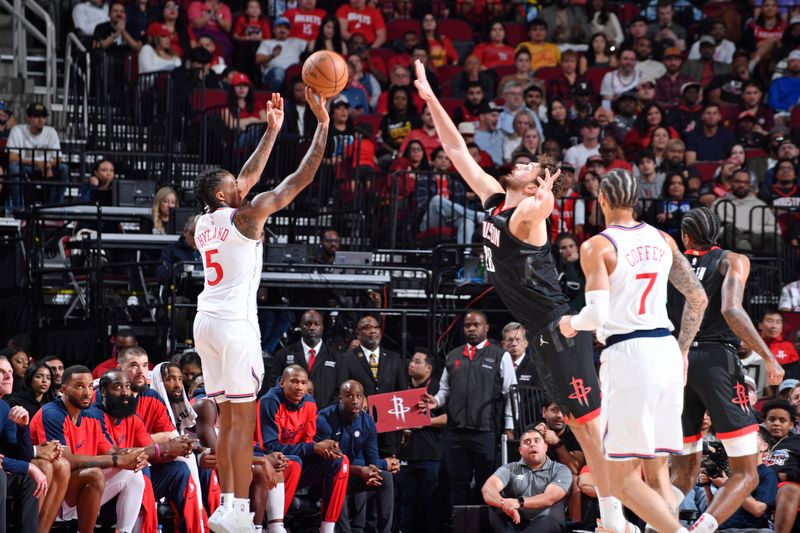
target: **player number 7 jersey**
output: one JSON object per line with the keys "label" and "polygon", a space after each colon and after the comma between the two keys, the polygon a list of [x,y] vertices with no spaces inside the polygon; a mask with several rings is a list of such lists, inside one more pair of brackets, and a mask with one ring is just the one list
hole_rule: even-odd
{"label": "player number 7 jersey", "polygon": [[617,263],[613,272],[609,277],[610,290],[609,313],[604,325],[597,331],[598,340],[603,343],[608,336],[661,328],[673,329],[667,313],[667,295],[668,281],[673,259],[671,249],[661,232],[645,223],[633,227],[609,226],[601,234],[613,244],[617,253]]}

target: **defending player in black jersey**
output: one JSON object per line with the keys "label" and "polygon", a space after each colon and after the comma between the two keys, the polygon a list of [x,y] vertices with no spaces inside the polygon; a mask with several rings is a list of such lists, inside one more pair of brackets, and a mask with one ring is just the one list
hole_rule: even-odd
{"label": "defending player in black jersey", "polygon": [[[690,352],[682,418],[684,449],[682,455],[672,457],[672,483],[685,495],[692,487],[699,472],[702,449],[700,427],[705,411],[709,413],[718,439],[722,441],[730,461],[731,476],[715,495],[712,503],[691,529],[696,532],[710,533],[735,512],[758,484],[756,434],[758,427],[749,405],[743,370],[736,353],[741,338],[764,359],[770,385],[778,385],[783,379],[783,370],[754,327],[752,321],[742,307],[743,294],[750,268],[748,257],[719,248],[716,244],[721,225],[715,213],[707,207],[692,209],[684,216],[681,226],[685,254],[707,294],[709,302],[706,312]],[[673,324],[679,325],[684,299],[674,287],[670,287],[669,310]]]}
{"label": "defending player in black jersey", "polygon": [[461,176],[481,200],[486,210],[486,218],[482,226],[486,268],[501,299],[517,320],[526,326],[536,355],[537,368],[550,396],[559,404],[564,414],[569,416],[570,427],[581,445],[597,484],[603,527],[616,533],[636,531],[625,520],[619,500],[611,496],[606,473],[606,464],[601,448],[599,416],[600,409],[599,384],[593,361],[591,332],[583,332],[568,340],[559,333],[558,318],[571,312],[566,298],[561,291],[548,237],[547,221],[554,207],[553,189],[560,187],[559,172],[549,168],[543,169],[539,163],[516,165],[505,179],[506,189],[474,161],[455,125],[432,91],[421,63],[417,62],[415,83],[421,97],[427,102],[443,147]]}

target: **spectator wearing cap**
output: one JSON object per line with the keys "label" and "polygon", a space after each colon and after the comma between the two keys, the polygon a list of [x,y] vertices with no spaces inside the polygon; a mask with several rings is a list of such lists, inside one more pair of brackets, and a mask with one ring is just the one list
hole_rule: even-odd
{"label": "spectator wearing cap", "polygon": [[[46,125],[49,113],[47,107],[40,103],[32,103],[26,110],[27,124],[14,126],[9,135],[7,144],[8,154],[8,174],[11,179],[20,179],[32,175],[49,180],[58,181],[66,183],[69,179],[69,167],[61,162],[60,143],[58,134],[54,128]],[[25,207],[25,192],[22,185],[9,185],[9,195],[6,208],[17,209]],[[50,186],[47,202],[53,206],[63,203],[65,188],[61,186]]]}
{"label": "spectator wearing cap", "polygon": [[262,80],[266,88],[277,93],[283,89],[286,73],[289,67],[300,62],[300,56],[306,49],[307,45],[306,41],[290,36],[291,23],[286,17],[278,17],[273,24],[273,38],[262,41],[256,53],[256,64],[260,66],[262,71]]}
{"label": "spectator wearing cap", "polygon": [[796,104],[800,98],[800,50],[793,50],[789,55],[787,59],[787,68],[783,76],[772,81],[769,90],[769,104],[774,110],[787,112]]}
{"label": "spectator wearing cap", "polygon": [[89,39],[93,36],[95,28],[100,24],[109,21],[109,7],[104,0],[87,0],[83,2],[75,4],[72,10],[72,22],[79,35],[84,38]]}
{"label": "spectator wearing cap", "polygon": [[138,32],[129,31],[127,23],[127,17],[125,5],[122,2],[116,1],[111,4],[109,11],[109,20],[96,26],[92,35],[93,47],[105,50],[109,53],[122,54],[126,54],[132,51],[137,52],[143,47],[144,35]]}
{"label": "spectator wearing cap", "polygon": [[612,108],[615,113],[613,123],[616,127],[620,135],[624,136],[634,126],[637,116],[637,100],[634,92],[628,91],[620,95],[613,104]]}
{"label": "spectator wearing cap", "polygon": [[665,74],[660,77],[656,80],[656,100],[663,106],[665,110],[670,110],[679,106],[681,102],[681,89],[684,84],[693,80],[688,76],[681,73],[681,69],[683,61],[680,49],[673,47],[669,47],[664,51],[663,58],[663,63],[666,70]]}
{"label": "spectator wearing cap", "polygon": [[530,56],[530,66],[531,70],[535,71],[543,67],[554,67],[559,65],[561,58],[561,51],[557,45],[547,41],[548,25],[543,19],[538,18],[531,21],[528,26],[528,34],[529,40],[521,43],[517,46],[516,53],[525,48],[529,52]]}
{"label": "spectator wearing cap", "polygon": [[13,115],[13,111],[8,101],[4,100],[0,100],[0,140],[7,139],[11,130],[16,124],[16,120]]}
{"label": "spectator wearing cap", "polygon": [[668,117],[668,122],[678,133],[684,137],[698,128],[703,110],[702,101],[702,89],[699,83],[690,80],[681,87],[681,101],[679,106],[671,110]]}
{"label": "spectator wearing cap", "polygon": [[591,117],[582,121],[579,129],[582,142],[569,148],[564,155],[564,162],[571,164],[574,168],[579,169],[583,167],[589,157],[593,155],[599,155],[599,135],[600,129],[599,124],[595,118]]}
{"label": "spectator wearing cap", "polygon": [[649,78],[642,78],[637,86],[636,91],[637,102],[638,102],[640,108],[656,102],[655,91],[655,81]]}
{"label": "spectator wearing cap", "polygon": [[233,42],[229,34],[233,24],[232,14],[228,5],[218,0],[195,0],[188,6],[187,17],[195,35],[198,39],[204,36],[210,37],[216,43],[221,46],[225,53],[226,62],[230,61],[233,48]]}
{"label": "spectator wearing cap", "polygon": [[[710,36],[715,40],[715,50],[713,55],[713,59],[721,63],[730,64],[733,60],[736,49],[736,45],[731,41],[726,39],[727,27],[724,21],[720,19],[713,19],[713,21],[706,21],[711,23]],[[692,45],[688,55],[688,59],[695,60],[700,58],[700,44],[699,41]]]}
{"label": "spectator wearing cap", "polygon": [[173,94],[176,99],[175,101],[180,101],[194,89],[202,86],[208,89],[222,88],[222,82],[220,76],[210,69],[212,54],[203,47],[198,46],[191,49],[188,54],[188,65],[182,65],[174,70],[171,75],[173,82]]}
{"label": "spectator wearing cap", "polygon": [[380,48],[386,41],[386,25],[383,17],[378,9],[367,4],[366,0],[352,0],[338,8],[335,15],[339,22],[342,38],[347,41],[355,34],[361,34],[370,48]]}
{"label": "spectator wearing cap", "polygon": [[569,109],[569,115],[571,120],[578,121],[591,117],[594,113],[593,96],[590,82],[586,80],[582,80],[575,83],[572,96],[572,105]]}
{"label": "spectator wearing cap", "polygon": [[800,187],[798,187],[797,170],[794,160],[788,158],[779,160],[777,164],[773,167],[773,184],[762,183],[758,195],[759,198],[769,205],[775,207],[794,207],[800,205]]}
{"label": "spectator wearing cap", "polygon": [[687,145],[686,162],[691,165],[696,161],[719,161],[725,159],[735,141],[733,133],[720,125],[722,118],[719,106],[710,104],[704,107],[701,117],[701,125],[687,135]]}
{"label": "spectator wearing cap", "polygon": [[786,380],[795,380],[791,384],[790,389],[798,384],[797,379],[800,375],[800,358],[793,343],[783,338],[783,313],[776,309],[768,309],[763,313],[757,326],[760,335],[785,371]]}
{"label": "spectator wearing cap", "polygon": [[627,32],[628,34],[621,46],[621,49],[627,49],[631,48],[638,37],[647,35],[648,29],[648,20],[641,16],[635,16],[630,22],[627,28]]}
{"label": "spectator wearing cap", "polygon": [[736,142],[740,144],[746,149],[761,149],[764,145],[766,136],[755,131],[756,120],[753,114],[745,111],[739,113],[736,124],[734,133],[736,138]]}
{"label": "spectator wearing cap", "polygon": [[547,25],[547,33],[546,40],[557,45],[585,43],[591,34],[585,11],[582,6],[573,5],[567,0],[559,0],[540,10],[540,17]]}
{"label": "spectator wearing cap", "polygon": [[518,81],[512,81],[507,83],[503,90],[504,105],[499,116],[498,123],[498,129],[505,135],[514,135],[514,129],[513,123],[517,114],[522,113],[527,114],[535,127],[542,132],[542,126],[537,116],[526,107],[523,97],[523,87]]}
{"label": "spectator wearing cap", "polygon": [[231,86],[228,92],[228,106],[223,110],[221,115],[224,122],[229,129],[243,132],[239,138],[239,147],[248,146],[257,142],[262,130],[258,128],[249,129],[252,125],[265,124],[267,120],[266,102],[256,99],[251,81],[247,75],[237,71],[231,78]]}
{"label": "spectator wearing cap", "polygon": [[503,164],[503,147],[504,133],[498,128],[501,108],[496,105],[493,101],[484,101],[479,108],[479,126],[475,134],[475,144],[482,150],[486,151],[491,157],[495,165],[500,166]]}
{"label": "spectator wearing cap", "polygon": [[636,54],[633,50],[625,49],[620,52],[619,64],[618,68],[605,74],[601,84],[600,93],[603,99],[614,100],[626,91],[633,90],[637,87],[641,77],[640,73],[636,69]]}
{"label": "spectator wearing cap", "polygon": [[474,81],[468,84],[465,98],[463,103],[456,108],[453,113],[453,121],[457,124],[464,122],[469,122],[473,123],[477,126],[479,123],[479,118],[478,111],[486,96],[482,86],[480,82]]}
{"label": "spectator wearing cap", "polygon": [[772,185],[774,181],[774,176],[778,162],[783,159],[788,159],[792,161],[797,168],[800,155],[800,150],[792,138],[784,137],[779,143],[776,154],[776,159],[767,163],[773,165],[764,173],[763,184]]}
{"label": "spectator wearing cap", "polygon": [[730,73],[714,77],[706,92],[710,103],[716,103],[722,106],[738,106],[741,102],[744,84],[752,80],[749,68],[749,53],[744,50],[739,50],[734,53]]}
{"label": "spectator wearing cap", "polygon": [[635,39],[633,48],[636,55],[636,64],[635,69],[639,72],[642,79],[655,80],[666,74],[666,69],[663,63],[652,58],[653,50],[653,40],[647,36],[642,36]]}
{"label": "spectator wearing cap", "polygon": [[172,34],[162,23],[154,22],[147,29],[147,35],[148,43],[143,46],[139,52],[138,57],[138,68],[139,74],[146,74],[154,72],[172,71],[181,65],[181,60],[179,56],[171,47]]}
{"label": "spectator wearing cap", "polygon": [[648,26],[648,30],[647,35],[657,44],[660,49],[675,47],[682,51],[686,49],[686,29],[682,26],[674,21],[674,8],[671,0],[659,0],[656,10],[656,20]]}
{"label": "spectator wearing cap", "polygon": [[[790,402],[790,396],[793,390],[800,385],[800,381],[796,379],[786,379],[778,385],[777,391],[777,396]],[[796,425],[792,432],[794,433],[796,430]],[[797,407],[795,404],[795,408]]]}
{"label": "spectator wearing cap", "polygon": [[690,77],[695,81],[706,87],[710,84],[714,77],[730,73],[731,69],[729,64],[724,63],[714,60],[714,54],[716,43],[713,37],[706,35],[702,35],[698,41],[700,55],[700,59],[687,60],[682,67],[682,73]]}
{"label": "spectator wearing cap", "polygon": [[557,97],[562,99],[570,105],[572,102],[573,95],[577,90],[577,83],[589,84],[583,80],[579,81],[577,71],[577,55],[573,50],[568,50],[563,53],[561,57],[560,71],[559,75],[547,80],[546,89],[547,95],[551,98]]}

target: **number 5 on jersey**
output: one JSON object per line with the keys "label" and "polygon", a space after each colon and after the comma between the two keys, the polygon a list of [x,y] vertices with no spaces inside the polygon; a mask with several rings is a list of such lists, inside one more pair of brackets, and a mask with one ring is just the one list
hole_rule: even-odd
{"label": "number 5 on jersey", "polygon": [[213,287],[219,284],[222,280],[224,275],[221,263],[217,263],[212,260],[213,255],[218,254],[218,249],[211,249],[205,251],[205,267],[206,271],[213,270],[215,273],[214,279],[212,280],[207,277],[208,285]]}
{"label": "number 5 on jersey", "polygon": [[639,307],[638,314],[641,315],[645,314],[646,306],[645,302],[647,297],[651,291],[655,283],[657,277],[657,273],[641,273],[634,276],[638,280],[642,280],[646,279],[648,282],[642,294]]}

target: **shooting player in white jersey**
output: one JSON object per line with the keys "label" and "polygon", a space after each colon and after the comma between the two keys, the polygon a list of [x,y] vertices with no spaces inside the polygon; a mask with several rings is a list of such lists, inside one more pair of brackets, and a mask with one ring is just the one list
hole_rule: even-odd
{"label": "shooting player in white jersey", "polygon": [[255,401],[264,373],[256,311],[256,295],[261,279],[263,247],[262,242],[263,228],[269,216],[288,205],[312,180],[323,158],[329,123],[325,99],[306,87],[306,101],[319,122],[309,149],[296,172],[284,179],[275,189],[256,195],[249,204],[244,198],[260,179],[283,121],[283,98],[275,92],[267,105],[268,129],[236,179],[230,172],[217,168],[205,170],[196,178],[194,186],[195,195],[204,212],[197,220],[195,239],[203,261],[205,276],[204,291],[198,296],[198,310],[194,325],[195,343],[203,364],[205,385],[209,396],[219,404],[220,426],[217,454],[222,498],[222,504],[209,520],[209,528],[214,532],[255,531],[249,511],[249,486],[251,482],[252,446],[256,413]]}
{"label": "shooting player in white jersey", "polygon": [[[688,352],[707,305],[707,297],[689,264],[671,237],[644,223],[637,222],[632,215],[638,198],[635,178],[628,171],[617,169],[608,173],[601,183],[598,201],[608,224],[607,229],[582,244],[581,261],[586,278],[586,305],[579,314],[563,317],[560,322],[561,333],[569,338],[581,331],[597,330],[597,338],[607,346],[601,356],[600,380],[602,397],[601,423],[606,429],[603,440],[612,492],[628,507],[661,533],[687,532],[677,520],[677,503],[670,484],[667,454],[682,452],[681,414]],[[667,315],[666,300],[668,280],[686,299],[678,341],[671,335],[672,325]],[[648,481],[642,481],[642,467]]]}

